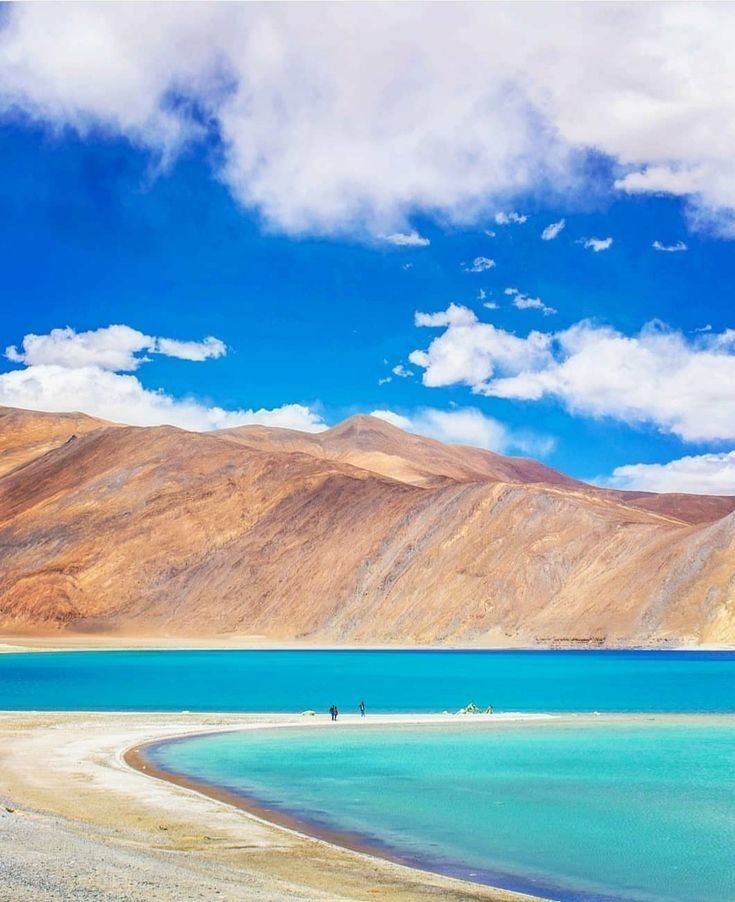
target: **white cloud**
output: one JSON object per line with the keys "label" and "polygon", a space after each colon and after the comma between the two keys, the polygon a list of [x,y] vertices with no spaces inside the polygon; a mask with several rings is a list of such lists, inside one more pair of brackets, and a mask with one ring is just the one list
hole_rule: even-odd
{"label": "white cloud", "polygon": [[392,368],[392,373],[397,376],[401,378],[409,378],[414,375],[413,371],[409,370],[402,364],[398,364]]}
{"label": "white cloud", "polygon": [[73,368],[92,366],[111,371],[133,371],[148,360],[144,353],[154,353],[194,361],[201,361],[222,356],[227,352],[223,341],[210,336],[201,341],[183,341],[146,335],[126,325],[112,325],[100,329],[79,333],[69,327],[53,329],[50,333],[41,335],[30,333],[23,338],[20,351],[15,345],[6,348],[5,355],[8,360],[30,366],[43,365],[54,365]]}
{"label": "white cloud", "polygon": [[514,211],[509,213],[503,212],[502,211],[495,214],[494,220],[498,225],[521,224],[525,223],[528,217],[526,215],[520,214]]}
{"label": "white cloud", "polygon": [[422,383],[429,387],[467,385],[475,394],[532,401],[548,398],[559,400],[571,413],[594,417],[611,417],[630,424],[648,424],[692,442],[735,439],[735,330],[701,334],[691,338],[652,322],[637,334],[629,337],[611,328],[583,321],[563,331],[546,333],[533,330],[524,338],[479,321],[470,309],[452,304],[445,312],[416,315],[416,325],[445,329],[426,349],[417,349],[408,356],[412,364],[423,369]]}
{"label": "white cloud", "polygon": [[613,239],[610,237],[603,239],[593,237],[586,239],[580,239],[577,243],[581,244],[585,249],[589,249],[597,253],[608,250],[613,245]]}
{"label": "white cloud", "polygon": [[671,253],[680,252],[684,252],[688,250],[688,246],[681,240],[671,245],[666,245],[656,239],[652,244],[653,248],[658,251]]}
{"label": "white cloud", "polygon": [[491,238],[495,238],[497,234],[494,230],[486,229],[482,230],[486,236]]}
{"label": "white cloud", "polygon": [[479,256],[474,258],[471,265],[467,266],[464,266],[464,271],[471,273],[482,273],[496,266],[496,261],[485,256]]}
{"label": "white cloud", "polygon": [[154,352],[188,361],[199,362],[209,359],[216,359],[226,354],[226,347],[222,341],[211,336],[199,341],[181,341],[168,338],[158,338],[155,343]]}
{"label": "white cloud", "polygon": [[141,426],[166,424],[192,430],[206,430],[255,423],[313,431],[325,428],[320,416],[305,405],[287,404],[279,408],[230,410],[203,404],[192,398],[175,398],[161,390],[152,390],[145,387],[133,372],[149,359],[141,352],[158,353],[193,361],[219,357],[226,352],[224,344],[214,337],[195,342],[147,336],[127,326],[118,325],[80,334],[69,328],[53,330],[45,335],[26,335],[19,349],[10,347],[6,355],[12,362],[24,364],[24,368],[0,374],[0,405],[38,410],[60,412],[76,410],[115,422]]}
{"label": "white cloud", "polygon": [[566,225],[565,218],[560,219],[560,220],[550,224],[542,231],[541,236],[542,240],[547,241],[556,239]]}
{"label": "white cloud", "polygon": [[491,292],[488,292],[484,289],[480,289],[479,294],[478,292],[477,300],[483,302],[483,307],[490,310],[494,310],[499,309],[499,305],[494,301],[489,299]]}
{"label": "white cloud", "polygon": [[539,297],[531,297],[522,293],[516,288],[506,288],[504,294],[514,297],[511,304],[519,310],[527,310],[532,309],[541,311],[544,316],[556,314],[558,311],[554,308],[545,304]]}
{"label": "white cloud", "polygon": [[430,239],[424,237],[414,230],[407,233],[400,232],[382,236],[383,240],[396,246],[415,247],[424,247],[430,245]]}
{"label": "white cloud", "polygon": [[393,380],[391,376],[385,376],[387,377],[382,377],[378,379],[378,385],[381,386],[389,383]]}
{"label": "white cloud", "polygon": [[0,111],[48,123],[57,132],[68,126],[85,135],[95,130],[127,136],[138,146],[150,149],[164,166],[211,123],[222,137],[222,164],[217,173],[241,203],[258,210],[268,225],[292,233],[366,232],[373,236],[406,231],[413,213],[421,211],[455,223],[480,222],[501,204],[530,191],[578,192],[587,185],[583,150],[606,154],[619,167],[618,190],[674,193],[690,199],[693,224],[733,234],[735,199],[735,58],[730,49],[735,10],[730,4],[543,5],[455,4],[334,5],[326,8],[314,29],[312,8],[299,4],[14,4],[6,9],[0,41]]}
{"label": "white cloud", "polygon": [[391,410],[380,409],[372,411],[371,415],[407,431],[427,436],[451,444],[464,444],[504,453],[514,451],[542,456],[553,450],[554,442],[550,438],[513,431],[497,420],[484,414],[477,408],[459,408],[449,411],[428,407],[421,407],[402,415]]}
{"label": "white cloud", "polygon": [[524,366],[536,368],[544,363],[550,364],[554,361],[550,349],[551,337],[538,332],[532,332],[527,338],[523,339],[490,324],[479,322],[474,312],[465,307],[452,304],[444,311],[432,314],[417,313],[415,318],[416,326],[446,329],[443,334],[434,340],[426,350],[415,350],[409,356],[410,363],[425,370],[422,379],[424,386],[435,387],[464,384],[478,391],[483,388],[496,371],[518,371]]}
{"label": "white cloud", "polygon": [[634,464],[617,467],[611,477],[602,481],[605,485],[622,489],[657,492],[676,492],[723,495],[735,495],[735,451],[688,456],[663,464]]}
{"label": "white cloud", "polygon": [[670,194],[678,196],[695,194],[699,192],[703,173],[702,169],[698,167],[688,168],[684,167],[674,168],[667,165],[645,167],[645,170],[631,172],[614,182],[614,187],[629,194]]}

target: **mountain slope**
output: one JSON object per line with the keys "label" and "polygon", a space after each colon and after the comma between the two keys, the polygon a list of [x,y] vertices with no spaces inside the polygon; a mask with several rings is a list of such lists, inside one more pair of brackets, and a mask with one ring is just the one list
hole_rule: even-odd
{"label": "mountain slope", "polygon": [[72,438],[106,425],[103,421],[78,413],[64,413],[60,414],[42,413],[0,407],[0,476],[52,450]]}
{"label": "mountain slope", "polygon": [[[253,427],[221,433],[197,434],[166,427],[134,428],[20,412],[0,415],[0,447],[23,462],[0,475],[0,627],[5,633],[62,631],[171,636],[259,635],[268,639],[350,643],[585,644],[735,643],[734,513],[698,526],[672,514],[669,496],[632,496],[595,489],[534,464],[411,436],[368,417],[316,436]],[[686,503],[710,514],[720,505],[732,511],[735,499],[684,498]],[[11,422],[18,428],[10,434],[1,424]]]}
{"label": "mountain slope", "polygon": [[350,418],[334,428],[318,433],[309,433],[259,426],[247,426],[221,431],[217,435],[254,449],[276,452],[300,452],[325,460],[345,462],[372,472],[414,485],[437,486],[448,480],[459,482],[501,482],[565,487],[671,517],[687,523],[705,523],[721,518],[735,509],[735,498],[727,497],[616,491],[603,489],[580,482],[531,459],[508,457],[489,451],[462,445],[447,445],[432,439],[408,433],[375,417],[361,415]]}
{"label": "mountain slope", "polygon": [[447,445],[433,439],[408,433],[376,417],[360,415],[350,418],[332,429],[319,433],[307,433],[257,426],[247,426],[221,431],[219,435],[253,448],[276,451],[300,451],[322,459],[345,462],[402,481],[418,485],[435,485],[446,479],[463,482],[488,481],[523,482],[542,482],[552,485],[576,486],[580,483],[533,460],[506,457],[492,452],[466,446]]}

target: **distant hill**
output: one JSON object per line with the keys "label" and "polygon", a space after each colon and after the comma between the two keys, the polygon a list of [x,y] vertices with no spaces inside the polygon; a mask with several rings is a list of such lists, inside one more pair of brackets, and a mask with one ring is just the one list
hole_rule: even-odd
{"label": "distant hill", "polygon": [[732,585],[735,544],[735,498],[615,492],[588,486],[535,462],[411,435],[380,420],[360,415],[318,435],[255,426],[210,433],[191,433],[169,427],[137,428],[111,425],[80,414],[48,414],[0,408],[0,628],[5,634],[88,633],[192,638],[259,635],[271,640],[350,644],[592,645],[735,644],[735,590]]}

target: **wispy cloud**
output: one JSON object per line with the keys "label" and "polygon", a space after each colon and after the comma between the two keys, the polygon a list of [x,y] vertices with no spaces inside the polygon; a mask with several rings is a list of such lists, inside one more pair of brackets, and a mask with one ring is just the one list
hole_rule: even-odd
{"label": "wispy cloud", "polygon": [[652,244],[652,246],[655,250],[668,253],[683,252],[687,251],[688,247],[686,243],[680,240],[674,244],[666,245],[656,239]]}
{"label": "wispy cloud", "polygon": [[512,224],[522,224],[526,222],[528,217],[525,215],[514,211],[510,212],[505,212],[501,211],[496,213],[494,219],[495,223],[502,226]]}
{"label": "wispy cloud", "polygon": [[585,249],[589,249],[597,253],[608,250],[613,245],[613,237],[608,237],[604,239],[594,237],[579,239],[577,243],[582,245]]}
{"label": "wispy cloud", "polygon": [[477,299],[481,302],[486,309],[492,310],[499,309],[499,305],[495,301],[490,298],[490,293],[484,289],[480,289],[478,293]]}
{"label": "wispy cloud", "polygon": [[539,297],[531,297],[521,292],[516,288],[509,287],[505,289],[504,294],[513,298],[512,302],[513,306],[520,310],[538,310],[542,312],[544,316],[556,314],[558,311],[554,308],[545,304]]}
{"label": "wispy cloud", "polygon": [[547,241],[556,239],[566,225],[565,219],[563,218],[558,221],[550,224],[542,231],[541,236],[542,240]]}
{"label": "wispy cloud", "polygon": [[470,265],[463,264],[464,271],[471,273],[481,273],[495,267],[496,263],[494,259],[483,256],[476,256]]}
{"label": "wispy cloud", "polygon": [[397,246],[408,247],[425,247],[430,245],[430,239],[427,238],[414,231],[406,233],[398,232],[388,235],[381,236],[384,241]]}

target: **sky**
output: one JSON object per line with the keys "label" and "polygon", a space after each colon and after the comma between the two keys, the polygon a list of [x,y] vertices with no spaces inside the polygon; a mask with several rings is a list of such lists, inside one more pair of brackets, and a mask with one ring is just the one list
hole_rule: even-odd
{"label": "sky", "polygon": [[0,404],[40,410],[78,410],[119,422],[206,430],[253,422],[319,431],[355,413],[372,413],[410,431],[506,453],[531,456],[582,479],[622,488],[735,494],[735,319],[732,296],[735,257],[735,61],[728,49],[735,30],[735,7],[723,4],[343,4],[57,4],[6,5],[0,12],[0,254],[2,285]]}

